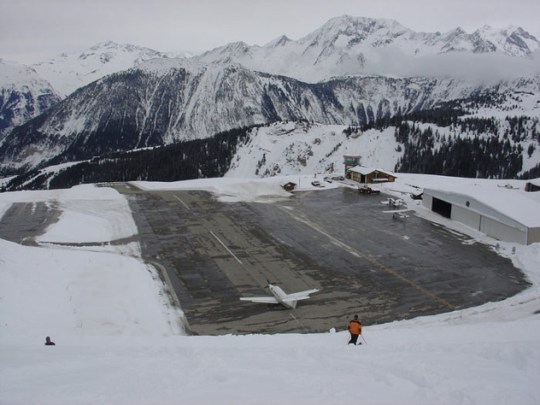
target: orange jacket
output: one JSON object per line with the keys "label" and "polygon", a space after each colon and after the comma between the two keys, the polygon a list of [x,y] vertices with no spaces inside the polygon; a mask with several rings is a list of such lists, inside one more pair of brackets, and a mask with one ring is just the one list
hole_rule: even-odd
{"label": "orange jacket", "polygon": [[362,332],[362,327],[361,323],[357,320],[352,320],[349,322],[348,329],[351,334],[361,334]]}

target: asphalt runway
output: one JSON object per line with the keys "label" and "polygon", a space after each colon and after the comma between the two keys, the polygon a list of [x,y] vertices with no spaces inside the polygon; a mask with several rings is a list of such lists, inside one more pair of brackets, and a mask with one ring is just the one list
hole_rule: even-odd
{"label": "asphalt runway", "polygon": [[[353,314],[358,314],[365,325],[439,313],[504,299],[524,289],[528,284],[519,270],[485,246],[457,233],[413,215],[403,221],[394,219],[381,202],[386,195],[363,195],[351,189],[343,188],[296,193],[291,199],[270,203],[220,203],[209,193],[201,191],[142,191],[131,185],[116,185],[117,189],[127,196],[137,226],[144,260],[166,271],[187,320],[189,333],[207,335],[261,333],[324,332],[334,328],[342,331]],[[240,296],[270,295],[266,287],[268,281],[279,284],[287,293],[314,288],[323,289],[309,300],[301,301],[295,310],[270,305],[239,301]]]}
{"label": "asphalt runway", "polygon": [[[523,274],[489,248],[457,233],[413,215],[403,221],[393,219],[382,202],[384,195],[363,195],[346,188],[295,193],[290,199],[271,203],[220,203],[209,193],[201,191],[164,191],[146,192],[127,184],[119,184],[114,186],[127,197],[140,234],[132,239],[140,241],[144,260],[167,274],[164,278],[172,287],[187,320],[188,331],[193,334],[215,335],[228,334],[303,332],[325,332],[332,328],[343,330],[352,314],[358,314],[365,325],[445,312],[499,300],[515,294],[528,286]],[[18,203],[12,205],[0,219],[0,238],[23,244],[35,244],[34,239],[59,218],[61,211],[52,203]],[[270,305],[239,301],[240,296],[268,295],[267,281],[279,284],[287,293],[314,288],[323,289],[309,300],[301,301],[295,310]]]}
{"label": "asphalt runway", "polygon": [[0,219],[0,238],[13,242],[25,245],[36,245],[35,241],[35,237],[43,234],[47,227],[57,222],[60,216],[61,212],[53,203],[35,202],[33,203],[13,203]]}

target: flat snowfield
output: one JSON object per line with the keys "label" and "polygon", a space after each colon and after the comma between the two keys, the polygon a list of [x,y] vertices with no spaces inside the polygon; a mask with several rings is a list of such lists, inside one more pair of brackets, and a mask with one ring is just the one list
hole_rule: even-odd
{"label": "flat snowfield", "polygon": [[[58,221],[50,225],[37,239],[20,244],[0,238],[0,404],[83,404],[96,403],[119,404],[244,404],[332,404],[355,403],[386,404],[540,404],[540,244],[525,246],[493,241],[478,234],[472,234],[479,242],[492,245],[526,274],[532,286],[521,293],[504,301],[439,315],[375,326],[365,325],[361,347],[347,346],[348,334],[340,324],[326,333],[308,334],[225,336],[185,336],[181,324],[182,312],[171,305],[166,289],[155,270],[143,262],[138,244],[129,240],[137,231],[125,198],[112,189],[86,185],[66,190],[6,193],[0,194],[0,217],[15,204],[30,210],[46,203],[60,212]],[[279,186],[280,179],[253,180],[218,179],[166,184],[138,184],[149,188],[208,189],[228,201],[268,199],[269,190],[274,190],[275,198],[286,198]],[[412,184],[423,187],[461,181],[465,188],[469,181],[428,176],[402,176],[385,191],[401,195]],[[486,181],[484,185],[492,191],[492,198],[497,198],[502,181]],[[433,214],[416,205],[417,214],[437,220]],[[50,336],[57,346],[44,346],[45,336]],[[234,194],[239,189],[250,192],[242,195]],[[474,232],[458,226],[460,232]],[[243,182],[250,187],[236,187]],[[303,184],[311,184],[307,176]]]}

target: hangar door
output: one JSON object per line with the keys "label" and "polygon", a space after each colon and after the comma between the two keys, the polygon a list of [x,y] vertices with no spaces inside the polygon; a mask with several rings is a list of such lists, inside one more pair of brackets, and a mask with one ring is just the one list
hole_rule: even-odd
{"label": "hangar door", "polygon": [[452,208],[452,204],[434,197],[433,196],[432,203],[432,211],[437,213],[447,218],[451,218]]}
{"label": "hangar door", "polygon": [[510,242],[514,242],[522,244],[527,244],[527,234],[526,230],[521,230],[516,227],[513,227],[500,222],[490,218],[482,217],[481,225],[480,230],[489,236],[501,240]]}

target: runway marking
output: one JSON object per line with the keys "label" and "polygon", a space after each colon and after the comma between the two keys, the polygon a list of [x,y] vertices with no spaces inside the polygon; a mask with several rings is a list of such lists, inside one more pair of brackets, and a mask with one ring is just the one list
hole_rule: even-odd
{"label": "runway marking", "polygon": [[301,197],[305,197],[315,192],[315,190],[310,190],[308,191],[303,191],[302,194],[296,194],[299,195]]}
{"label": "runway marking", "polygon": [[159,263],[154,261],[147,261],[148,265],[152,266],[162,275],[165,280],[165,283],[168,288],[165,292],[170,295],[172,302],[177,306],[180,324],[182,328],[185,333],[190,333],[191,329],[189,323],[185,314],[181,309],[181,305],[171,280],[165,267]]}
{"label": "runway marking", "polygon": [[179,196],[174,195],[175,198],[186,207],[186,209],[190,210],[190,208],[183,200],[178,197]]}
{"label": "runway marking", "polygon": [[454,305],[432,293],[423,287],[379,262],[375,259],[355,250],[350,246],[334,237],[321,229],[306,219],[301,218],[295,215],[291,212],[280,207],[279,208],[298,221],[308,226],[314,230],[330,239],[334,244],[342,248],[357,257],[362,258],[369,262],[376,267],[392,275],[433,299],[434,300],[453,310],[456,309]]}
{"label": "runway marking", "polygon": [[307,330],[306,326],[291,312],[290,315],[304,330]]}
{"label": "runway marking", "polygon": [[213,231],[210,231],[210,232],[215,239],[228,251],[230,255],[234,257],[234,258],[239,264],[243,265],[242,261],[225,245],[217,235],[215,235]]}

